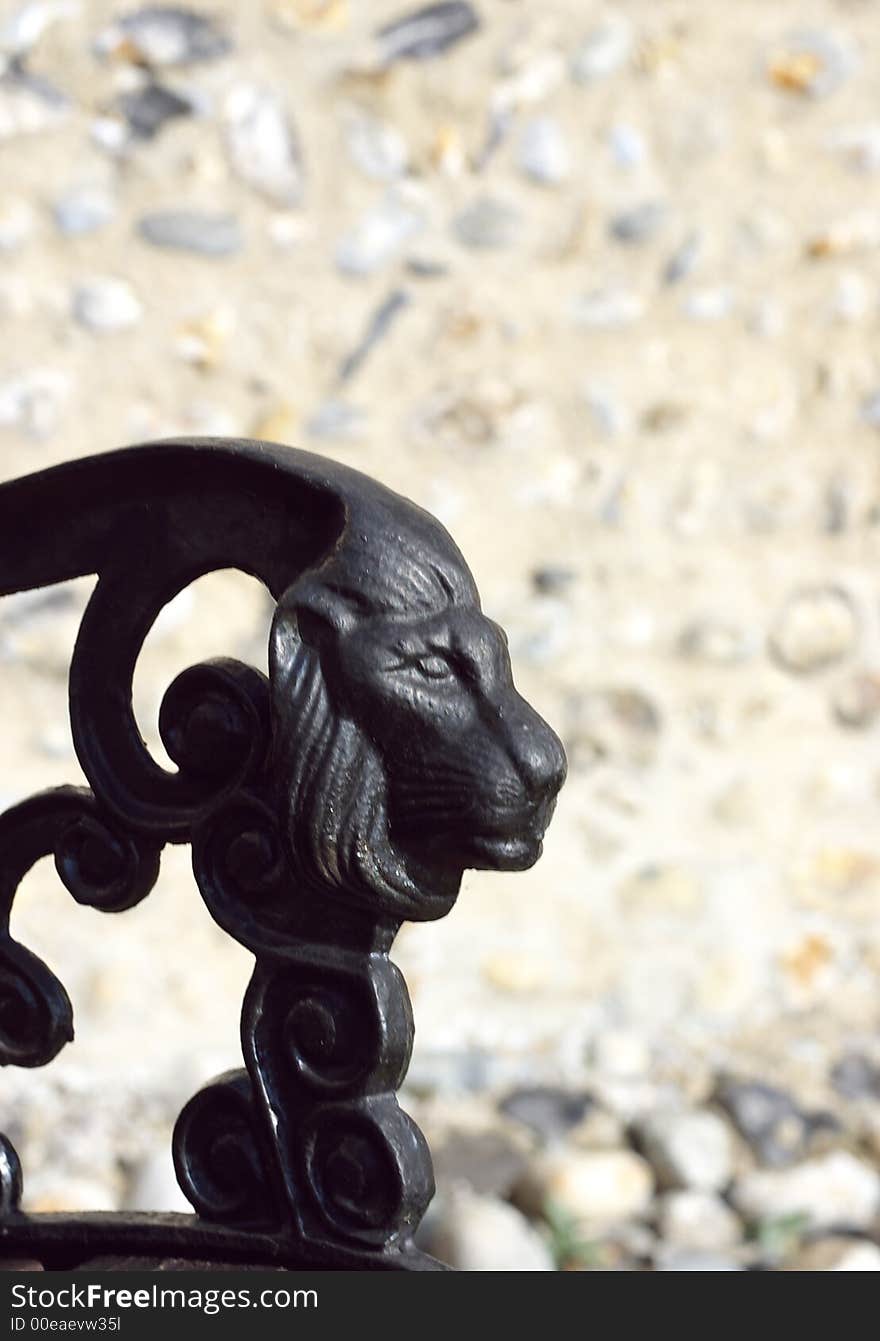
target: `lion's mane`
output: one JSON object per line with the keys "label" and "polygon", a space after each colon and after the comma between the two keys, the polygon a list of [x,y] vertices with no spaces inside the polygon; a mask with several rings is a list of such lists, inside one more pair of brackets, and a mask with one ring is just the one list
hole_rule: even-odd
{"label": "lion's mane", "polygon": [[437,914],[422,881],[417,881],[389,832],[386,765],[357,722],[343,715],[331,700],[318,652],[301,640],[291,623],[276,631],[274,689],[283,701],[283,732],[277,733],[274,746],[281,792],[278,800],[288,843],[288,856],[298,882],[311,893],[336,893],[405,918],[420,919]]}

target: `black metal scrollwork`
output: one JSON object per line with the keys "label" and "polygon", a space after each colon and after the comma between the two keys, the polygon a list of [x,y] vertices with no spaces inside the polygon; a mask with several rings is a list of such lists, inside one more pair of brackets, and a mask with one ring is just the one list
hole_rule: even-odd
{"label": "black metal scrollwork", "polygon": [[133,907],[151,891],[159,872],[160,845],[123,829],[113,815],[109,817],[89,790],[65,786],[35,796],[0,815],[0,1063],[34,1067],[46,1064],[73,1037],[72,1008],[63,986],[47,966],[10,936],[9,922],[15,892],[27,871],[43,856],[52,855],[62,882],[77,902],[109,913]]}
{"label": "black metal scrollwork", "polygon": [[271,1190],[267,1183],[256,1133],[256,1120],[249,1077],[244,1069],[227,1073],[199,1091],[182,1110],[175,1127],[173,1146],[176,1172],[182,1188],[199,1215],[210,1221],[256,1227],[273,1224]]}
{"label": "black metal scrollwork", "polygon": [[[70,699],[74,744],[91,789],[63,788],[34,797],[0,815],[0,1063],[42,1066],[72,1037],[71,1002],[49,968],[10,936],[9,919],[16,888],[35,861],[49,854],[74,900],[104,912],[124,912],[153,888],[165,842],[191,842],[195,879],[215,921],[256,956],[242,1011],[243,1070],[229,1072],[195,1095],[179,1116],[172,1143],[177,1176],[198,1218],[118,1218],[105,1238],[193,1257],[211,1250],[234,1258],[323,1266],[422,1269],[436,1265],[413,1250],[412,1235],[434,1191],[428,1146],[394,1096],[409,1063],[414,1028],[406,986],[387,954],[402,920],[439,918],[454,904],[464,868],[522,869],[536,861],[566,765],[559,740],[513,688],[505,638],[485,616],[464,559],[436,519],[356,471],[289,449],[255,442],[165,442],[78,461],[0,486],[0,595],[90,573],[99,577],[71,660]],[[165,771],[149,756],[132,717],[130,684],[142,642],[163,605],[200,574],[231,565],[262,579],[278,602],[270,646],[270,677],[225,658],[188,668],[168,688],[159,714],[160,735],[177,771]],[[77,1236],[92,1249],[105,1242],[100,1223],[51,1224],[20,1213],[21,1171],[12,1143],[0,1136],[0,1245],[27,1245],[54,1262],[75,1263]]]}

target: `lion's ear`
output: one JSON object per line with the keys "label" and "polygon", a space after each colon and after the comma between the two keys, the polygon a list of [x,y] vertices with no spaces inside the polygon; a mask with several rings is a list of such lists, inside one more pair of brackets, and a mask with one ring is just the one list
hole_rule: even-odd
{"label": "lion's ear", "polygon": [[325,644],[330,628],[328,621],[322,617],[322,613],[310,607],[301,607],[296,611],[298,632],[301,639],[308,646],[318,649]]}
{"label": "lion's ear", "polygon": [[323,648],[328,639],[350,631],[354,626],[370,609],[370,603],[363,593],[324,581],[307,581],[298,582],[279,602],[278,616],[295,625],[297,633],[302,642],[317,649]]}

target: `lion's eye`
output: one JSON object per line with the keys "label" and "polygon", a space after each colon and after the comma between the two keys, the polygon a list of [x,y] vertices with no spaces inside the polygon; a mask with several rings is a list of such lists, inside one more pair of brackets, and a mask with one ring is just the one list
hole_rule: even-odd
{"label": "lion's eye", "polygon": [[451,667],[449,663],[444,657],[435,654],[417,658],[411,663],[418,672],[426,679],[437,680],[445,678],[451,674]]}

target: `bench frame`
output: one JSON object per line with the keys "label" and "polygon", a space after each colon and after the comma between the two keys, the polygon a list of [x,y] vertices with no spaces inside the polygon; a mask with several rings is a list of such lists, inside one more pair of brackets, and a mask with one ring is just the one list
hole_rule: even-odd
{"label": "bench frame", "polygon": [[[189,667],[167,689],[159,716],[160,735],[179,771],[170,774],[151,760],[130,707],[132,676],[144,638],[163,605],[197,577],[218,568],[237,567],[261,579],[282,607],[304,574],[320,569],[328,591],[388,619],[391,598],[375,593],[392,589],[405,564],[438,570],[452,606],[478,609],[475,587],[457,550],[433,518],[352,470],[288,449],[247,442],[191,441],[150,445],[71,463],[0,487],[0,595],[92,572],[99,577],[81,624],[69,674],[73,742],[91,788],[62,787],[31,797],[0,816],[0,1063],[33,1067],[46,1064],[73,1036],[71,1001],[50,968],[10,936],[9,919],[17,886],[36,861],[49,854],[74,900],[108,914],[124,911],[146,897],[156,880],[165,843],[191,843],[196,882],[213,919],[256,958],[240,1016],[244,1067],[221,1076],[187,1102],[175,1125],[172,1152],[178,1179],[197,1214],[26,1215],[19,1209],[23,1176],[10,1140],[0,1136],[0,1254],[69,1270],[110,1254],[150,1261],[350,1269],[442,1269],[413,1246],[412,1237],[434,1191],[427,1142],[395,1099],[410,1059],[414,1026],[406,985],[387,955],[403,918],[392,892],[373,901],[359,888],[306,885],[297,852],[323,835],[285,827],[286,750],[296,749],[290,643],[278,640],[270,678],[236,660],[222,659]],[[565,767],[561,748],[535,713],[525,721],[549,761],[535,787],[550,808]],[[449,910],[458,887],[439,896],[426,877],[404,914],[428,919]],[[353,549],[345,579],[325,575]]]}

